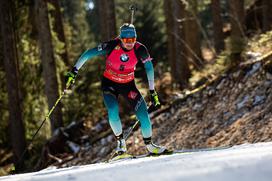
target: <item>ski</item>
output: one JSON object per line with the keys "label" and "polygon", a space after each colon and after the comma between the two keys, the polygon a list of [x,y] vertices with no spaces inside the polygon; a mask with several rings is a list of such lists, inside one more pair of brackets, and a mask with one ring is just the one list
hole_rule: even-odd
{"label": "ski", "polygon": [[190,154],[199,152],[203,152],[214,151],[227,149],[232,147],[230,146],[221,146],[223,147],[206,148],[190,149],[174,150],[170,150],[166,149],[163,153],[157,154],[150,154],[150,153],[139,155],[133,155],[125,153],[120,155],[115,156],[111,159],[107,161],[108,163],[112,162],[128,160],[138,159],[142,158],[151,157],[157,157],[165,155],[183,154]]}
{"label": "ski", "polygon": [[110,162],[123,161],[123,160],[132,159],[136,157],[130,154],[124,153],[122,154],[116,154],[116,156],[113,156],[113,158],[107,161]]}
{"label": "ski", "polygon": [[206,148],[190,149],[174,150],[167,150],[163,153],[159,154],[153,154],[147,153],[149,154],[138,155],[133,157],[134,159],[141,158],[150,157],[154,157],[166,155],[183,154],[188,154],[200,152],[204,152],[220,150],[231,148],[231,146],[222,146],[222,147]]}
{"label": "ski", "polygon": [[163,153],[156,154],[154,153],[155,154],[152,153],[136,156],[129,154],[125,153],[118,155],[117,153],[115,157],[114,155],[113,158],[107,161],[108,163],[112,162],[121,161],[132,159],[147,157],[154,157],[164,155],[170,155],[174,153],[174,151],[166,149]]}

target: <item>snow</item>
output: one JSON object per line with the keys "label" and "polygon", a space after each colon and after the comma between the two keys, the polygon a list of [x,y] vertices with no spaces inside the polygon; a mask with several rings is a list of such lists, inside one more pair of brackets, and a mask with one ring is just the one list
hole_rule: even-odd
{"label": "snow", "polygon": [[116,180],[121,181],[134,180],[138,181],[143,180],[147,181],[156,180],[166,180],[191,181],[195,180],[200,181],[233,181],[237,180],[242,181],[251,181],[255,180],[262,181],[272,181],[272,142],[268,142],[266,143],[247,144],[231,147],[232,148],[211,151],[207,151],[160,156],[160,157],[139,158],[139,159],[121,161],[113,163],[105,163],[93,164],[82,166],[76,166],[62,169],[50,168],[37,172],[0,177],[0,180],[17,181],[89,181],[93,180],[98,181],[109,181]]}

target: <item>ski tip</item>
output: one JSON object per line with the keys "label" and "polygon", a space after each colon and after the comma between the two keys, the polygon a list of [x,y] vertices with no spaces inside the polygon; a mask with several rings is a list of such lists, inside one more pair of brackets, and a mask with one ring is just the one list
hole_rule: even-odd
{"label": "ski tip", "polygon": [[155,156],[166,155],[170,155],[174,153],[174,151],[169,149],[165,149],[162,153],[149,153],[149,156]]}
{"label": "ski tip", "polygon": [[119,155],[118,155],[109,160],[109,162],[114,162],[115,161],[127,159],[131,159],[135,157],[134,156],[126,153],[124,153]]}

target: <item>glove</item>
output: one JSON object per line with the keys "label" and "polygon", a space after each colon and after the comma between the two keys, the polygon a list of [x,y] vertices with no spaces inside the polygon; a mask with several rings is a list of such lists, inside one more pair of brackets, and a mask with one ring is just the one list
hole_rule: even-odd
{"label": "glove", "polygon": [[72,71],[67,72],[65,76],[65,79],[66,89],[69,89],[71,85],[75,83],[75,79],[77,75],[78,71],[76,67],[75,66],[72,70]]}
{"label": "glove", "polygon": [[157,109],[160,108],[161,104],[160,104],[157,92],[154,90],[150,90],[151,99],[152,105],[153,106]]}

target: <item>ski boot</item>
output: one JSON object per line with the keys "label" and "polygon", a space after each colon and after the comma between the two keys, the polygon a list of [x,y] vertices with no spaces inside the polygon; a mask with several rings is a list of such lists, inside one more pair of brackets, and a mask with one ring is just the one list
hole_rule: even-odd
{"label": "ski boot", "polygon": [[146,147],[149,153],[149,155],[153,156],[167,154],[171,154],[174,152],[172,151],[167,149],[166,147],[157,145],[152,142],[151,139],[152,138],[144,138],[144,142],[146,145]]}
{"label": "ski boot", "polygon": [[125,140],[123,137],[122,133],[121,135],[117,136],[116,135],[117,141],[117,146],[115,150],[115,153],[112,159],[111,160],[111,161],[115,161],[123,159],[133,158],[133,156],[129,154],[126,153],[127,151]]}
{"label": "ski boot", "polygon": [[127,150],[125,140],[126,139],[120,138],[117,137],[117,146],[115,152],[118,156],[119,155],[126,153]]}

